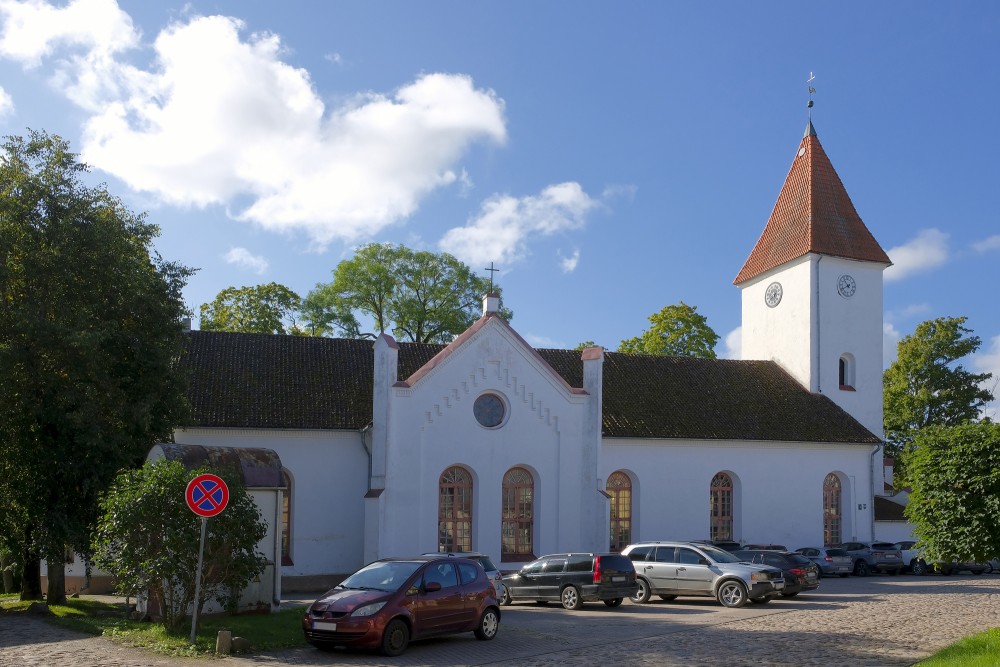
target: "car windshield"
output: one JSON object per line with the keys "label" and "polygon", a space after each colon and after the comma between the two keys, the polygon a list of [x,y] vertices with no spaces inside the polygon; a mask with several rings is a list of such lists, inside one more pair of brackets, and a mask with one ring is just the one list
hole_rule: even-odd
{"label": "car windshield", "polygon": [[425,563],[409,561],[378,561],[363,568],[349,577],[339,584],[338,588],[391,591],[397,590]]}
{"label": "car windshield", "polygon": [[729,552],[710,545],[699,545],[699,548],[712,560],[716,562],[731,563],[741,562],[743,559],[734,555]]}

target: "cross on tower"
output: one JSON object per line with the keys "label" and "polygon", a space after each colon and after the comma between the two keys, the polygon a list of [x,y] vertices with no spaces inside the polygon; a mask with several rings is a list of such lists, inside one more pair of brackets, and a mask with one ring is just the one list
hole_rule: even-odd
{"label": "cross on tower", "polygon": [[493,291],[494,285],[493,278],[494,278],[493,274],[499,271],[499,268],[494,268],[494,264],[492,261],[490,267],[483,270],[490,272],[490,293],[494,292]]}

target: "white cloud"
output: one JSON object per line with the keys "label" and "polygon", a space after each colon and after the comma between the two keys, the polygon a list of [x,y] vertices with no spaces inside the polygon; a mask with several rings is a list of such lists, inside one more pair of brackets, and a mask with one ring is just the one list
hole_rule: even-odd
{"label": "white cloud", "polygon": [[343,65],[343,59],[340,53],[332,52],[334,53],[329,53],[324,56],[326,60],[337,65]]}
{"label": "white cloud", "polygon": [[985,252],[1000,249],[1000,235],[995,235],[973,244],[974,249],[979,252]]}
{"label": "white cloud", "polygon": [[226,254],[224,258],[227,263],[235,265],[252,270],[258,274],[263,274],[269,269],[269,263],[264,257],[252,255],[246,248],[236,247],[229,250]]}
{"label": "white cloud", "polygon": [[12,114],[14,111],[14,104],[13,100],[7,91],[0,86],[0,117],[6,116]]}
{"label": "white cloud", "polygon": [[0,4],[0,55],[20,62],[26,67],[37,67],[43,59],[61,48],[82,49],[100,60],[114,53],[135,47],[139,41],[140,34],[134,26],[130,16],[119,8],[116,0],[72,0],[60,8],[41,0],[3,0]]}
{"label": "white cloud", "polygon": [[[364,92],[337,108],[327,108],[315,90],[308,72],[281,61],[285,50],[278,35],[260,32],[242,38],[243,23],[224,16],[194,17],[168,26],[156,37],[148,70],[115,59],[139,40],[129,18],[109,0],[77,0],[61,10],[39,0],[0,4],[9,19],[0,38],[0,54],[32,64],[68,44],[84,48],[84,55],[59,54],[53,81],[72,101],[91,114],[83,127],[81,157],[91,166],[117,176],[131,188],[168,204],[187,206],[220,205],[236,209],[232,216],[272,230],[306,232],[320,248],[335,239],[359,241],[410,215],[429,192],[457,181],[458,162],[474,142],[505,142],[504,102],[491,90],[476,89],[468,76],[439,73],[426,74],[390,93]],[[40,31],[39,43],[30,49],[35,31]],[[84,20],[71,12],[91,11]]]}
{"label": "white cloud", "polygon": [[717,353],[720,358],[727,359],[741,359],[742,327],[737,327],[723,337],[725,349]]}
{"label": "white cloud", "polygon": [[527,342],[534,348],[539,349],[570,349],[563,343],[544,336],[530,334],[523,336]]}
{"label": "white cloud", "polygon": [[564,273],[572,273],[576,268],[580,259],[580,250],[576,248],[570,257],[562,257],[560,260],[560,267]]}
{"label": "white cloud", "polygon": [[619,184],[617,185],[610,185],[606,187],[602,193],[602,199],[606,200],[620,198],[630,202],[634,200],[639,187],[629,184]]}
{"label": "white cloud", "polygon": [[577,182],[567,182],[549,186],[536,196],[517,198],[507,195],[495,195],[483,203],[479,214],[465,225],[447,231],[439,243],[439,248],[472,265],[492,261],[507,265],[521,261],[530,254],[529,243],[535,236],[548,236],[561,232],[580,229],[584,226],[587,214],[600,204],[585,193]]}
{"label": "white cloud", "polygon": [[883,322],[883,367],[886,368],[896,360],[898,355],[898,344],[903,335],[889,322]]}
{"label": "white cloud", "polygon": [[902,245],[890,249],[887,253],[893,263],[883,274],[886,281],[900,280],[914,273],[928,270],[944,264],[949,259],[948,235],[936,229],[927,229],[919,232],[916,238]]}
{"label": "white cloud", "polygon": [[985,351],[981,350],[972,357],[970,364],[975,371],[981,373],[992,373],[992,377],[982,385],[994,394],[995,400],[985,406],[984,414],[996,422],[1000,417],[1000,377],[1000,336],[994,336],[989,342],[989,346]]}

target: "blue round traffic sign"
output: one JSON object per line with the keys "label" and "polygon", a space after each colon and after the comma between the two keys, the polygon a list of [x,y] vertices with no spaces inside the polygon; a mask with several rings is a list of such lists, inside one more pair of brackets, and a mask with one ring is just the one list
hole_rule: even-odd
{"label": "blue round traffic sign", "polygon": [[211,474],[201,474],[192,479],[187,486],[186,499],[189,508],[196,514],[203,517],[211,517],[217,515],[223,511],[228,503],[229,495],[228,485],[219,477]]}

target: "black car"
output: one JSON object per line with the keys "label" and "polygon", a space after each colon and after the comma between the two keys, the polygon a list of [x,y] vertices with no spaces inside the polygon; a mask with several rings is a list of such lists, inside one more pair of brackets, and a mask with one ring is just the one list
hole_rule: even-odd
{"label": "black car", "polygon": [[771,566],[782,570],[785,580],[785,585],[781,595],[785,597],[792,597],[803,591],[814,590],[820,586],[820,569],[813,561],[801,554],[793,552],[761,549],[744,549],[733,553],[749,562]]}
{"label": "black car", "polygon": [[500,603],[507,605],[519,600],[528,600],[543,604],[549,601],[560,601],[564,609],[577,610],[587,601],[603,601],[608,607],[616,607],[637,591],[636,573],[631,560],[617,553],[564,553],[546,555],[523,566],[519,572],[505,576],[503,580],[505,591]]}

